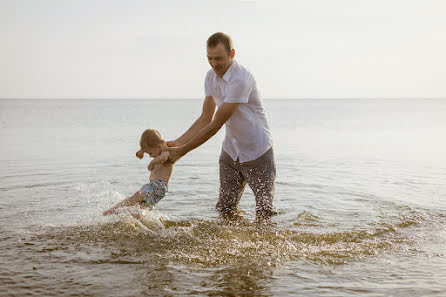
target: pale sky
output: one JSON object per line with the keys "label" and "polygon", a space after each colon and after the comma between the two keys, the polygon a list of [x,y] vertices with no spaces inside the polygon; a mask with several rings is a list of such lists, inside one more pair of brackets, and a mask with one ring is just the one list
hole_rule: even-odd
{"label": "pale sky", "polygon": [[205,39],[217,31],[228,33],[233,39],[238,61],[254,73],[263,98],[333,98],[446,97],[446,0],[266,0],[158,0],[0,0],[0,98],[204,98],[204,77],[209,68],[206,57]]}

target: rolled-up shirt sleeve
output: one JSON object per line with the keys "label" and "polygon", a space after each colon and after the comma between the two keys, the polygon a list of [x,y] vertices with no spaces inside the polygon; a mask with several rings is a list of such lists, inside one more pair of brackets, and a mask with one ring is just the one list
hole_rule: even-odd
{"label": "rolled-up shirt sleeve", "polygon": [[233,81],[229,87],[227,87],[227,91],[226,95],[224,99],[224,102],[229,103],[248,103],[249,96],[252,90],[252,85],[250,81],[248,80],[238,79],[234,81]]}

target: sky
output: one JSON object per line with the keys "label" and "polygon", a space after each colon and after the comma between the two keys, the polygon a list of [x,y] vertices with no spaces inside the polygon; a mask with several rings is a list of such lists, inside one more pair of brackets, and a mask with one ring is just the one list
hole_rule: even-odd
{"label": "sky", "polygon": [[204,98],[204,76],[210,68],[207,62],[205,42],[212,33],[223,31],[232,37],[236,51],[236,59],[254,74],[263,98],[446,98],[446,1],[442,0],[241,0],[62,0],[0,0],[0,98]]}

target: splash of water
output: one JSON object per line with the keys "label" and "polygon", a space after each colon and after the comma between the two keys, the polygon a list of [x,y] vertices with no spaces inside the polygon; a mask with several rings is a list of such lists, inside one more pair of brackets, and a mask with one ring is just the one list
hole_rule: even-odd
{"label": "splash of water", "polygon": [[[276,225],[256,225],[242,218],[236,221],[193,219],[176,221],[156,212],[148,212],[138,220],[153,232],[147,232],[129,215],[116,216],[113,220],[96,224],[59,227],[53,227],[36,236],[35,240],[54,240],[55,244],[74,245],[81,250],[83,246],[96,246],[111,250],[119,250],[119,253],[112,254],[110,261],[131,256],[131,261],[145,261],[147,255],[155,255],[162,258],[187,263],[192,263],[209,267],[236,262],[246,262],[261,263],[268,266],[293,260],[301,259],[332,264],[343,264],[412,244],[410,237],[404,234],[406,230],[422,223],[423,216],[416,213],[409,216],[402,216],[397,223],[383,223],[366,230],[352,230],[322,233],[303,232],[292,228],[280,228]],[[317,220],[316,216],[307,213],[303,215],[310,221]]]}

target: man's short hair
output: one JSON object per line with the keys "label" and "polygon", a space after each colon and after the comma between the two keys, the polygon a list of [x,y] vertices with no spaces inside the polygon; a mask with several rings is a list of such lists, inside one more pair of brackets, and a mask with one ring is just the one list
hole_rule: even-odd
{"label": "man's short hair", "polygon": [[162,137],[160,133],[156,130],[150,129],[146,129],[143,133],[140,140],[140,146],[142,149],[155,147],[160,144],[162,144],[165,142]]}
{"label": "man's short hair", "polygon": [[225,47],[226,50],[227,52],[229,56],[233,48],[233,45],[232,40],[230,36],[226,34],[221,32],[217,32],[210,36],[207,41],[207,47],[211,47],[212,48],[218,45],[218,43],[222,43]]}

